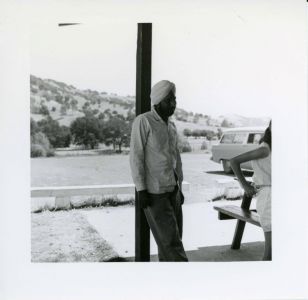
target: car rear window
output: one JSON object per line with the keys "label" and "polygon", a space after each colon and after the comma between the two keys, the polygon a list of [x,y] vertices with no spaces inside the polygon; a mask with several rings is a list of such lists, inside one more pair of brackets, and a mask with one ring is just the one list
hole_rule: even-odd
{"label": "car rear window", "polygon": [[231,133],[229,134],[224,134],[220,142],[220,143],[225,144],[232,144],[235,136],[235,134],[231,134]]}
{"label": "car rear window", "polygon": [[246,142],[247,138],[247,133],[237,133],[234,138],[233,143],[236,144],[242,144]]}
{"label": "car rear window", "polygon": [[260,133],[251,133],[250,135],[249,133],[248,142],[250,144],[259,144],[260,141],[264,134]]}
{"label": "car rear window", "polygon": [[247,137],[247,133],[228,133],[224,134],[220,142],[222,144],[242,144],[246,142]]}

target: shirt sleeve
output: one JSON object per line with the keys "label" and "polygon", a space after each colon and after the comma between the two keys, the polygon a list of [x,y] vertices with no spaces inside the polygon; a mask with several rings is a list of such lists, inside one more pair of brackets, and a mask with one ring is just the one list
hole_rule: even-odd
{"label": "shirt sleeve", "polygon": [[178,137],[176,132],[176,142],[177,140],[176,145],[176,170],[175,170],[178,177],[179,183],[181,187],[183,179],[182,162],[178,145]]}
{"label": "shirt sleeve", "polygon": [[132,127],[130,146],[130,165],[132,177],[137,191],[145,190],[147,189],[146,185],[145,174],[145,155],[144,151],[147,139],[148,131],[147,120],[143,117],[137,117],[134,121]]}

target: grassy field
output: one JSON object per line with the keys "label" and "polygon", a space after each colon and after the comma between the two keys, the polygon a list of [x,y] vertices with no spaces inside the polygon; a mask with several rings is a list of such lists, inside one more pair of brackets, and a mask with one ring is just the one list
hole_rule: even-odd
{"label": "grassy field", "polygon": [[[129,155],[117,155],[78,156],[74,157],[61,157],[39,158],[31,159],[31,186],[56,186],[79,185],[114,184],[132,183],[129,165]],[[210,154],[200,153],[182,153],[183,169],[185,180],[193,183],[197,183],[208,186],[212,185],[213,174],[207,174],[207,171],[222,171],[220,165],[210,161]]]}
{"label": "grassy field", "polygon": [[[62,157],[40,158],[31,159],[31,187],[52,186],[60,186],[118,184],[132,183],[129,165],[129,155],[116,155],[79,156],[75,157]],[[210,160],[210,154],[202,152],[194,153],[183,153],[182,158],[183,164],[184,180],[190,183],[190,191],[186,198],[191,202],[210,200],[206,197],[212,198],[216,196],[211,194],[217,191],[217,180],[230,177],[224,174],[220,165]]]}

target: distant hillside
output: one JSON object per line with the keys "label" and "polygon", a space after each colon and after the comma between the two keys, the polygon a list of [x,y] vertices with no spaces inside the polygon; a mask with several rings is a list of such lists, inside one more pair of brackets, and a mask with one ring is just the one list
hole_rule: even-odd
{"label": "distant hillside", "polygon": [[[72,121],[79,117],[84,116],[87,111],[90,111],[97,116],[101,113],[114,114],[120,114],[126,117],[135,115],[135,97],[131,96],[123,96],[90,90],[82,90],[70,85],[50,79],[44,79],[31,75],[30,79],[31,97],[30,95],[31,117],[36,121],[43,119],[48,114],[62,125],[69,126]],[[225,116],[221,116],[217,118],[212,118],[208,115],[188,112],[178,107],[174,116],[175,122],[180,133],[186,128],[191,130],[200,129],[210,130],[217,132],[218,128],[223,127],[260,126],[264,126],[268,122],[268,118],[249,118],[233,115]]]}

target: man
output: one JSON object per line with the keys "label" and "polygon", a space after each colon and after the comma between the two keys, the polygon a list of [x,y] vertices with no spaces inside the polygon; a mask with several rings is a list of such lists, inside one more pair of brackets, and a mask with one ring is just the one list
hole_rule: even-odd
{"label": "man", "polygon": [[166,80],[162,80],[153,86],[151,93],[151,99],[152,107],[151,111],[137,116],[133,124],[132,129],[130,149],[130,163],[132,176],[135,184],[141,206],[144,210],[148,223],[158,246],[158,255],[160,261],[187,261],[181,238],[182,238],[182,205],[184,201],[184,197],[181,191],[181,185],[183,180],[182,165],[178,147],[178,141],[176,128],[174,124],[169,121],[169,117],[173,115],[176,107],[176,89],[174,83]]}

